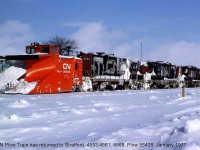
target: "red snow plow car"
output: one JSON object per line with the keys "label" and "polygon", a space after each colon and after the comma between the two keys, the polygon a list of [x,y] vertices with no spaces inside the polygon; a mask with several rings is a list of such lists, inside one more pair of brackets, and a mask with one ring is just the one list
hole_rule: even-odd
{"label": "red snow plow car", "polygon": [[[36,83],[24,94],[34,94],[55,93],[68,92],[72,91],[76,91],[80,90],[82,83],[82,60],[74,55],[69,55],[74,52],[69,48],[63,49],[61,50],[58,46],[42,45],[33,42],[30,46],[26,46],[26,55],[11,55],[5,56],[5,60],[19,60],[23,62],[25,67],[26,73],[17,80],[23,82],[25,89],[27,84]],[[17,85],[14,85],[10,93],[21,93],[17,89]]]}

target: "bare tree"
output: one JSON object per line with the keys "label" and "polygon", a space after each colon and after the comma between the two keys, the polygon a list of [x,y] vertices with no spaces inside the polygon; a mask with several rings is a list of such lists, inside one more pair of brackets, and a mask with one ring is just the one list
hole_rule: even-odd
{"label": "bare tree", "polygon": [[55,35],[56,36],[52,36],[49,40],[43,42],[43,44],[53,45],[57,45],[58,46],[62,49],[67,48],[65,47],[69,47],[75,50],[79,48],[78,45],[78,44],[77,40],[69,38],[69,39]]}

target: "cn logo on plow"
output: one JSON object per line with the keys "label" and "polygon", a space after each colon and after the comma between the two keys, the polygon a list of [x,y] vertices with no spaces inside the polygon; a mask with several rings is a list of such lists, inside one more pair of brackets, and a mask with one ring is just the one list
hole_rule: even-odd
{"label": "cn logo on plow", "polygon": [[71,64],[63,63],[63,69],[68,70],[72,69],[71,68]]}

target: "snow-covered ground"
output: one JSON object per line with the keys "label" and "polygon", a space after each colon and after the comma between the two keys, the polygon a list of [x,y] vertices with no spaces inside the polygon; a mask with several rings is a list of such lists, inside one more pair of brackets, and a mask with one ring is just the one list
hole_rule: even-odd
{"label": "snow-covered ground", "polygon": [[127,150],[148,149],[176,149],[193,150],[200,149],[200,87],[193,89],[186,89],[186,93],[185,97],[181,98],[181,89],[159,90],[118,91],[92,92],[68,93],[44,95],[0,95],[0,149],[70,149],[74,150],[79,149],[123,149]]}

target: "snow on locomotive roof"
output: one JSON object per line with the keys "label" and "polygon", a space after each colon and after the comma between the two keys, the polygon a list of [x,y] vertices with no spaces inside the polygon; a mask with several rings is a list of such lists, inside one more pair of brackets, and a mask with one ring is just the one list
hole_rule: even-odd
{"label": "snow on locomotive roof", "polygon": [[47,53],[35,52],[37,53],[29,54],[21,54],[24,55],[36,55],[36,54],[40,55],[49,54]]}
{"label": "snow on locomotive roof", "polygon": [[147,62],[141,61],[141,63],[140,61],[141,65],[146,66],[148,66]]}
{"label": "snow on locomotive roof", "polygon": [[88,54],[99,55],[103,56],[108,54],[105,54],[105,52],[87,52],[89,53],[85,53]]}
{"label": "snow on locomotive roof", "polygon": [[148,64],[148,62],[151,63],[155,63],[164,64],[167,65],[165,64],[170,65],[175,65],[171,63],[166,61],[149,61],[151,60],[147,61]]}
{"label": "snow on locomotive roof", "polygon": [[114,57],[122,59],[127,59],[131,61],[132,62],[138,63],[139,61],[136,59],[135,59],[128,57],[115,56],[114,54],[107,54],[104,52],[90,52],[85,54],[92,54],[98,56],[107,56]]}
{"label": "snow on locomotive roof", "polygon": [[137,59],[135,59],[128,57],[125,58],[124,56],[123,58],[130,60],[132,62],[138,63],[140,61]]}
{"label": "snow on locomotive roof", "polygon": [[180,66],[183,67],[192,68],[199,69],[197,67],[189,65],[185,66]]}
{"label": "snow on locomotive roof", "polygon": [[96,52],[97,55],[105,55],[105,52]]}
{"label": "snow on locomotive roof", "polygon": [[81,58],[74,56],[69,56],[59,55],[60,58],[70,58],[81,59]]}
{"label": "snow on locomotive roof", "polygon": [[157,63],[164,64],[171,64],[171,63],[163,61],[156,61]]}
{"label": "snow on locomotive roof", "polygon": [[166,64],[176,66],[176,65],[169,62],[163,61],[155,61],[162,64]]}
{"label": "snow on locomotive roof", "polygon": [[108,54],[104,52],[89,52],[84,54],[91,54],[101,56],[111,56],[114,57],[112,56],[116,57],[118,57],[113,54]]}

